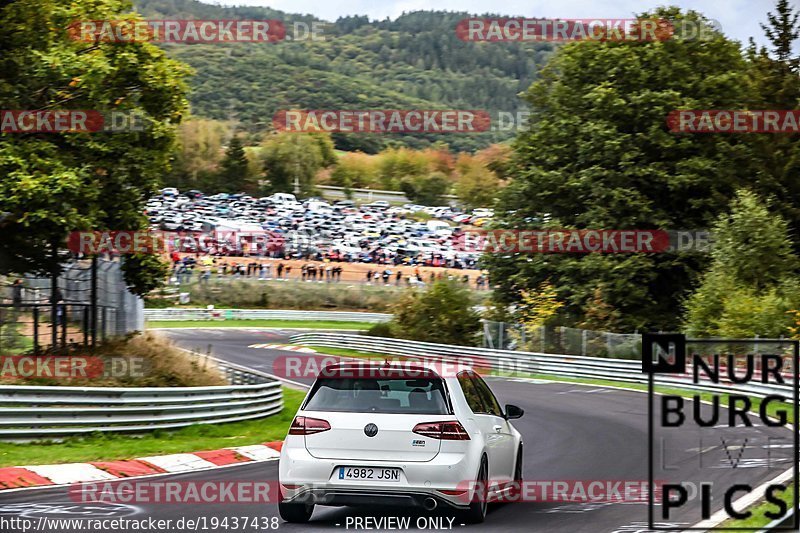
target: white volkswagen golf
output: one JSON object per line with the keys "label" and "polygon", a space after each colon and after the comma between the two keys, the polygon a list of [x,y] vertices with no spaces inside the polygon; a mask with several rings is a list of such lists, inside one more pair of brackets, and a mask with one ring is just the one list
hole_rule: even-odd
{"label": "white volkswagen golf", "polygon": [[458,372],[443,376],[430,365],[375,365],[365,374],[365,363],[340,363],[323,369],[306,397],[293,421],[281,451],[279,474],[282,498],[279,507],[280,517],[289,522],[307,522],[316,504],[336,506],[385,505],[415,506],[431,511],[441,504],[463,514],[466,520],[475,523],[485,520],[488,501],[509,490],[522,481],[522,437],[509,421],[522,416],[523,410],[510,404],[503,410],[485,381],[469,368],[460,367]]}

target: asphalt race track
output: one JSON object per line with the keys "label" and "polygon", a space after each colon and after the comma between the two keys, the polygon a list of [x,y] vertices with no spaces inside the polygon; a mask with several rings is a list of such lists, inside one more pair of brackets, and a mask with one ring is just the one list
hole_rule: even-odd
{"label": "asphalt race track", "polygon": [[[647,396],[643,393],[593,386],[488,377],[489,382],[502,404],[513,403],[525,409],[525,417],[513,422],[525,438],[524,476],[525,480],[647,480],[648,450]],[[754,418],[755,428],[735,428],[702,435],[692,431],[673,431],[666,435],[657,435],[655,479],[670,482],[683,481],[748,482],[754,487],[771,479],[791,465],[790,434],[786,429],[767,427]],[[505,503],[491,508],[485,524],[463,527],[458,519],[451,526],[484,531],[526,531],[580,533],[647,532],[648,507],[646,503]],[[71,500],[65,487],[0,493],[0,516],[13,516],[62,518],[109,517],[172,519],[207,517],[278,517],[277,505],[229,505],[78,505]],[[163,332],[184,347],[205,352],[209,344],[217,357],[269,373],[276,357],[289,355],[294,352],[247,347],[257,343],[288,343],[289,330],[177,329]],[[410,517],[410,528],[415,528],[418,517],[441,517],[442,529],[449,529],[447,512],[427,513],[395,508],[369,509],[317,507],[309,525],[291,525],[279,521],[279,529],[308,531],[321,530],[355,529],[356,518]],[[277,480],[277,461],[168,476],[159,479],[218,481],[233,480]],[[699,503],[675,511],[670,521],[661,520],[661,506],[655,507],[656,521],[663,526],[688,527],[700,521]],[[713,498],[712,513],[722,508],[722,497]],[[387,529],[374,522],[359,522],[376,530]],[[66,528],[52,533],[80,531]],[[209,525],[198,530],[218,531]],[[247,527],[237,531],[258,531]]]}

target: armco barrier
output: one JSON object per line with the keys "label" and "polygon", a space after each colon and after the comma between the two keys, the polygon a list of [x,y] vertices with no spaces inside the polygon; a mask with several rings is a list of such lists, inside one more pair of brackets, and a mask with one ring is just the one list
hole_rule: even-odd
{"label": "armco barrier", "polygon": [[369,322],[374,323],[390,321],[393,315],[380,313],[329,311],[282,310],[260,309],[216,309],[194,308],[166,308],[162,309],[144,309],[145,320],[152,321],[209,320],[254,320],[258,319],[279,320],[333,321],[352,322]]}
{"label": "armco barrier", "polygon": [[[262,373],[209,357],[229,379],[231,386],[142,388],[19,386],[0,386],[0,440],[26,440],[101,432],[141,432],[159,429],[173,429],[195,424],[232,422],[266,417],[280,412],[283,406],[281,383]],[[202,365],[202,356],[198,356]]]}
{"label": "armco barrier", "polygon": [[[409,357],[440,358],[453,361],[470,358],[500,373],[538,374],[591,379],[601,379],[635,383],[648,383],[647,376],[641,372],[641,361],[500,350],[439,344],[350,334],[324,333],[302,333],[291,337],[292,343],[338,348],[347,348],[367,352]],[[787,397],[793,397],[792,384],[760,384],[752,383],[744,385],[727,383],[711,384],[694,384],[689,376],[679,376],[659,375],[656,379],[657,385],[718,392],[737,392],[762,397],[772,394],[782,394]]]}

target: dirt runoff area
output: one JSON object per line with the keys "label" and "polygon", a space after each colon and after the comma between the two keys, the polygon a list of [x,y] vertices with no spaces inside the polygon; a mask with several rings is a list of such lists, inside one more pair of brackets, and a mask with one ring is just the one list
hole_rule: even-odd
{"label": "dirt runoff area", "polygon": [[[210,267],[212,274],[217,274],[220,266],[224,264],[228,265],[227,275],[231,275],[231,267],[245,265],[252,263],[259,265],[271,265],[269,277],[273,279],[277,277],[277,270],[279,263],[284,265],[283,278],[298,280],[302,278],[302,266],[313,264],[317,270],[317,279],[320,279],[319,271],[323,271],[322,280],[325,276],[324,272],[329,266],[333,268],[337,266],[343,268],[340,279],[341,282],[354,282],[363,283],[367,281],[367,273],[371,272],[379,277],[382,272],[387,269],[392,272],[391,283],[395,283],[397,271],[401,272],[403,282],[408,277],[419,274],[423,282],[427,283],[431,281],[431,275],[435,278],[451,276],[458,279],[462,279],[466,275],[471,286],[476,287],[476,279],[483,273],[486,278],[485,271],[474,269],[459,269],[439,267],[392,265],[327,261],[289,260],[258,257],[224,257],[196,256],[192,254],[180,254],[184,256],[192,256],[198,261],[195,268],[201,271],[206,267]],[[258,278],[257,272],[250,277]],[[286,267],[291,267],[291,271],[287,272]]]}

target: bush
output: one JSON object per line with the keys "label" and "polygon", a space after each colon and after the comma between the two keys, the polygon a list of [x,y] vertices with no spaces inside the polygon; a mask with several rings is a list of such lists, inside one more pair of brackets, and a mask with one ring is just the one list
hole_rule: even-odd
{"label": "bush", "polygon": [[748,191],[740,191],[731,205],[730,213],[720,217],[714,226],[715,246],[712,252],[712,263],[698,288],[686,301],[685,325],[688,334],[695,336],[740,337],[777,337],[787,334],[792,324],[789,311],[797,308],[800,301],[800,283],[795,275],[799,259],[793,254],[787,222],[769,209],[769,204]]}
{"label": "bush", "polygon": [[390,323],[386,322],[380,322],[382,323],[377,323],[368,330],[367,335],[372,336],[379,337],[394,338],[395,336]]}
{"label": "bush", "polygon": [[389,327],[396,337],[413,340],[438,343],[472,346],[477,344],[480,321],[478,314],[474,311],[472,298],[469,290],[460,281],[444,279],[435,282],[425,291],[408,290],[392,308],[394,318]]}
{"label": "bush", "polygon": [[96,357],[102,359],[107,366],[113,358],[118,368],[138,368],[141,361],[142,376],[128,375],[113,377],[86,377],[80,376],[73,378],[37,378],[17,379],[0,377],[0,383],[4,384],[56,386],[129,387],[183,387],[228,385],[214,362],[193,356],[178,348],[168,340],[151,333],[143,333],[109,340],[91,350],[76,345],[57,355]]}

